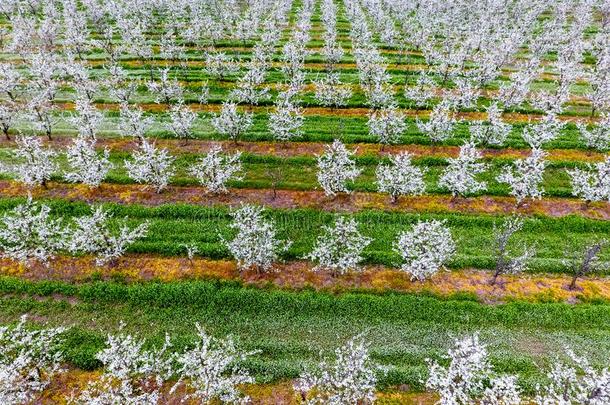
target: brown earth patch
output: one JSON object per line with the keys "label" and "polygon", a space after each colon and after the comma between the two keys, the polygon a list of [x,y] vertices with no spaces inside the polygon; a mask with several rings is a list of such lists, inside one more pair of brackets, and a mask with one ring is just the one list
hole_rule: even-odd
{"label": "brown earth patch", "polygon": [[299,261],[276,264],[271,272],[259,273],[252,270],[239,272],[234,261],[196,258],[191,261],[184,257],[164,257],[153,255],[131,255],[122,257],[115,266],[96,267],[92,258],[59,256],[43,271],[42,266],[25,267],[8,259],[0,259],[0,274],[35,280],[59,280],[73,282],[82,282],[94,278],[112,279],[117,277],[129,281],[143,281],[156,280],[167,281],[205,279],[239,280],[249,285],[264,287],[270,284],[280,288],[294,289],[313,288],[319,290],[342,292],[355,289],[379,292],[392,291],[415,293],[427,292],[442,296],[449,296],[456,293],[470,293],[482,302],[493,304],[513,300],[577,303],[585,299],[610,299],[610,277],[584,278],[578,282],[579,288],[573,291],[566,288],[570,281],[570,275],[552,274],[529,274],[513,276],[502,276],[495,286],[490,285],[491,272],[471,269],[440,272],[426,282],[412,281],[409,275],[397,269],[381,266],[365,266],[358,271],[335,277],[327,271],[314,271],[311,262]]}
{"label": "brown earth patch", "polygon": [[496,197],[488,196],[454,199],[445,195],[403,196],[396,204],[392,204],[388,196],[378,193],[358,192],[333,198],[325,196],[322,191],[277,190],[274,197],[274,191],[270,189],[231,189],[228,194],[214,195],[207,193],[204,188],[195,186],[188,187],[172,186],[160,194],[143,185],[102,184],[98,189],[90,189],[82,185],[50,182],[46,188],[40,187],[29,189],[20,183],[5,180],[0,182],[0,196],[9,197],[21,197],[30,194],[36,198],[60,198],[91,203],[96,202],[133,203],[151,206],[174,203],[181,203],[208,206],[225,206],[234,207],[243,204],[257,204],[273,208],[308,208],[336,212],[355,212],[367,209],[406,212],[454,212],[472,214],[505,214],[544,215],[555,217],[574,215],[597,219],[610,220],[610,204],[602,202],[585,205],[582,201],[574,199],[548,198],[532,201],[517,208],[513,197]]}

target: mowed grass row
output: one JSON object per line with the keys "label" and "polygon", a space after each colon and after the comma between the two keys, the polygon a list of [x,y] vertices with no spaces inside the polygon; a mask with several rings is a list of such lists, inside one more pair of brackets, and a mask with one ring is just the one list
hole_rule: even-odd
{"label": "mowed grass row", "polygon": [[13,323],[23,314],[28,314],[35,325],[64,326],[70,328],[65,334],[64,353],[69,364],[84,369],[94,369],[100,366],[94,355],[103,346],[106,333],[116,332],[121,321],[126,322],[126,331],[147,339],[149,346],[161,345],[168,331],[176,351],[195,341],[197,321],[213,336],[233,335],[242,349],[262,351],[243,365],[256,375],[258,383],[296,378],[305,366],[311,366],[320,359],[320,352],[330,356],[332,350],[354,335],[363,333],[371,343],[372,356],[378,361],[392,368],[381,380],[381,388],[409,383],[411,389],[420,390],[427,373],[426,358],[440,359],[455,338],[478,332],[488,348],[492,362],[497,371],[519,374],[519,382],[530,394],[537,383],[545,379],[545,369],[559,358],[565,360],[564,347],[568,345],[578,354],[588,357],[594,366],[605,366],[610,352],[610,306],[603,304],[551,304],[514,302],[495,306],[482,304],[465,297],[442,299],[430,296],[387,293],[377,295],[355,292],[338,295],[309,291],[296,292],[244,287],[237,283],[198,281],[162,284],[151,282],[131,285],[109,282],[96,282],[77,285],[54,282],[31,282],[3,277],[0,281],[0,323]]}
{"label": "mowed grass row", "polygon": [[[315,157],[289,157],[285,158],[266,155],[244,154],[242,158],[242,180],[230,180],[228,186],[238,188],[252,188],[269,189],[275,187],[280,189],[297,190],[309,190],[320,189],[317,177],[318,168]],[[587,164],[580,162],[571,162],[552,161],[547,167],[542,185],[546,196],[557,197],[573,197],[571,179],[567,171],[576,167],[587,169]],[[376,169],[380,163],[389,164],[389,159],[372,156],[364,156],[353,159],[363,171],[354,182],[349,182],[349,188],[356,191],[378,192]],[[508,159],[482,159],[487,166],[487,171],[477,176],[478,180],[487,182],[488,187],[486,191],[477,193],[474,195],[510,196],[510,187],[503,183],[499,183],[496,179],[506,165],[512,165],[513,161]],[[430,194],[450,194],[448,189],[439,187],[439,181],[449,163],[445,158],[414,158],[413,163],[425,171],[426,192]],[[170,184],[182,186],[195,186],[201,184],[189,171],[206,154],[180,154],[174,162],[175,176],[171,179]],[[131,159],[129,152],[113,152],[109,160],[114,164],[105,181],[109,183],[124,184],[134,184],[124,166],[124,162]],[[20,162],[11,156],[11,152],[6,149],[0,149],[0,164],[9,167]],[[64,173],[72,170],[63,154],[56,159],[59,165],[58,173]],[[60,182],[65,181],[61,175],[57,174],[52,179]],[[9,168],[1,177],[12,179]]]}
{"label": "mowed grass row", "polygon": [[[305,115],[301,136],[294,137],[294,141],[309,142],[331,142],[337,138],[345,143],[378,143],[379,139],[369,134],[366,114],[359,116],[341,116],[341,110],[336,110],[334,115]],[[460,146],[470,139],[470,122],[462,122],[455,125],[451,137],[441,142],[434,142],[418,129],[416,118],[405,118],[406,127],[404,132],[395,142],[400,145],[416,144],[421,145]],[[579,130],[574,123],[566,123],[557,138],[544,144],[545,149],[569,149],[588,150],[586,143],[581,139]],[[253,116],[253,125],[239,137],[239,141],[276,141],[269,127],[269,118],[267,113],[256,112]],[[227,140],[225,136],[219,134],[212,125],[211,121],[215,114],[206,112],[198,114],[191,131],[191,138],[205,140]],[[146,115],[155,119],[155,123],[146,134],[148,138],[172,139],[176,137],[165,127],[170,121],[168,113],[146,113]],[[122,135],[119,131],[120,119],[118,112],[106,112],[104,121],[99,129],[98,138],[113,138]],[[516,122],[503,146],[489,146],[498,149],[506,148],[531,149],[522,136],[525,124]],[[56,116],[56,123],[53,129],[55,136],[77,136],[77,129],[69,123],[70,113],[65,112]],[[11,130],[11,133],[37,134],[31,122],[19,120]],[[274,108],[270,107],[267,112],[272,112]],[[282,146],[278,141],[278,148]],[[425,117],[420,121],[426,121]]]}
{"label": "mowed grass row", "polygon": [[[231,258],[230,253],[222,242],[222,238],[231,239],[235,233],[228,227],[232,221],[229,208],[223,207],[212,208],[178,204],[168,204],[152,208],[139,205],[105,204],[115,216],[115,221],[128,217],[128,223],[135,225],[144,221],[150,221],[149,235],[135,243],[128,250],[132,253],[146,253],[173,256],[186,254],[184,244],[194,243],[199,249],[201,256],[216,259]],[[444,220],[451,230],[457,245],[457,255],[447,264],[451,268],[468,268],[491,269],[495,264],[493,245],[493,234],[494,224],[500,225],[504,219],[499,216],[452,214],[421,214],[373,211],[362,211],[352,215],[360,224],[361,232],[374,240],[363,252],[364,263],[398,267],[401,263],[400,256],[393,251],[393,244],[400,232],[409,230],[416,221],[433,219]],[[563,258],[569,253],[578,251],[588,243],[610,234],[610,222],[569,216],[561,218],[535,217],[525,218],[524,230],[516,235],[514,240],[536,246],[536,254],[530,265],[530,272],[570,272],[563,263]],[[293,241],[292,247],[281,257],[286,260],[301,259],[312,250],[318,235],[322,234],[322,227],[333,223],[336,214],[309,209],[276,210],[268,208],[264,215],[276,224],[279,238]],[[54,199],[43,201],[53,209],[52,214],[66,218],[90,214],[87,204]],[[0,215],[26,200],[21,198],[0,198]],[[610,260],[610,253],[607,249],[601,255],[601,260]]]}

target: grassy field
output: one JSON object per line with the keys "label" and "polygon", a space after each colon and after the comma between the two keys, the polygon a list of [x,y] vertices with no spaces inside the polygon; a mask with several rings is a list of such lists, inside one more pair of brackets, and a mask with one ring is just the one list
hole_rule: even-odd
{"label": "grassy field", "polygon": [[[253,125],[234,143],[218,133],[210,123],[246,71],[260,36],[242,41],[232,38],[194,44],[181,39],[187,61],[181,64],[162,57],[159,49],[165,25],[151,26],[144,35],[154,54],[145,60],[124,51],[116,62],[138,86],[129,104],[141,107],[154,123],[145,135],[176,158],[169,189],[158,195],[131,180],[123,164],[138,144],[121,134],[119,104],[105,87],[96,92],[92,102],[104,115],[97,135],[98,151],[107,146],[114,166],[98,190],[66,183],[62,174],[69,167],[64,151],[79,132],[69,119],[75,115],[76,88],[70,80],[61,81],[52,104],[53,140],[47,140],[28,115],[20,114],[9,132],[12,139],[0,139],[0,219],[31,196],[50,207],[52,218],[63,218],[64,224],[91,212],[88,203],[101,204],[112,213],[111,227],[116,230],[124,219],[131,227],[146,221],[150,224],[148,234],[128,247],[124,264],[96,267],[85,257],[72,258],[63,250],[48,265],[29,268],[0,258],[0,324],[14,324],[26,313],[29,327],[66,326],[62,347],[68,369],[76,373],[100,371],[101,363],[94,356],[103,347],[107,334],[116,332],[123,321],[126,331],[146,339],[147,347],[160,346],[168,333],[177,351],[195,342],[198,322],[214,337],[233,336],[241,349],[261,351],[242,365],[256,377],[255,389],[289,385],[301,372],[353,336],[362,332],[371,345],[372,358],[390,368],[377,387],[386,394],[401,391],[424,395],[428,359],[440,360],[456,338],[477,333],[488,346],[491,362],[498,372],[516,374],[524,395],[531,395],[558,358],[564,360],[567,345],[597,367],[606,367],[610,353],[610,272],[607,267],[587,277],[585,287],[569,292],[566,284],[574,269],[565,265],[565,257],[579,252],[589,243],[610,236],[610,207],[606,201],[589,204],[573,196],[568,169],[585,168],[608,157],[607,151],[591,151],[580,136],[577,122],[595,127],[600,119],[587,99],[592,85],[581,76],[569,86],[570,96],[558,118],[565,123],[557,138],[543,145],[549,155],[542,185],[543,199],[516,207],[508,186],[495,180],[503,168],[528,155],[530,147],[522,136],[524,127],[541,119],[543,112],[527,102],[503,109],[503,119],[513,127],[502,146],[480,145],[488,170],[478,178],[489,183],[486,191],[452,200],[448,191],[437,186],[440,175],[470,136],[469,127],[487,118],[486,110],[521,62],[531,57],[531,51],[522,47],[482,90],[474,106],[456,111],[457,122],[449,140],[434,142],[417,128],[443,97],[436,97],[423,107],[404,96],[404,89],[414,86],[420,73],[432,69],[420,49],[388,45],[375,31],[373,42],[383,57],[396,106],[405,114],[406,129],[395,144],[382,149],[367,127],[369,108],[360,80],[351,35],[351,24],[342,1],[338,1],[337,41],[346,52],[335,70],[354,94],[342,108],[323,107],[314,96],[314,82],[328,72],[320,49],[324,46],[320,1],[316,1],[303,69],[305,86],[298,96],[305,116],[301,137],[284,143],[276,141],[267,125],[279,93],[286,88],[286,76],[281,72],[283,46],[291,40],[302,1],[293,1],[288,22],[273,49],[264,84],[271,96],[256,105],[240,105],[239,110],[253,113]],[[238,272],[230,252],[222,241],[233,237],[231,213],[239,205],[253,201],[264,206],[264,217],[276,224],[278,237],[293,243],[281,256],[274,276]],[[393,246],[399,234],[421,220],[442,219],[456,242],[457,254],[445,264],[448,270],[419,285],[398,272],[402,261]],[[373,239],[362,255],[366,273],[333,278],[327,273],[311,275],[311,263],[303,264],[325,225],[330,225],[339,214],[355,218],[363,235]],[[525,274],[511,276],[497,287],[486,282],[495,267],[494,228],[513,215],[523,216],[524,224],[515,241],[536,248]],[[400,150],[412,153],[415,166],[425,169],[426,194],[421,197],[402,198],[396,206],[377,190],[375,169]],[[354,159],[362,173],[349,187],[355,194],[324,198],[317,180],[317,156],[336,138],[357,152]],[[49,185],[29,188],[20,184],[11,167],[21,161],[14,157],[15,137],[25,134],[36,135],[57,152],[58,169]],[[242,151],[243,179],[229,181],[227,195],[211,195],[188,171],[217,142],[227,151]],[[159,80],[161,68],[167,68],[184,92],[184,103],[197,114],[188,143],[178,139],[167,129],[172,104],[158,103],[145,83]],[[220,50],[235,58],[240,69],[218,80],[205,72],[205,53]],[[542,71],[531,84],[531,91],[555,91],[558,87],[557,54],[553,51],[542,57]],[[109,79],[107,54],[95,46],[83,55],[82,64],[97,84]],[[0,62],[27,76],[20,85],[26,88],[30,79],[27,63],[15,52],[0,52]],[[216,269],[202,271],[186,259],[185,245],[197,246],[196,260]],[[436,94],[456,89],[456,83],[433,73]],[[579,63],[588,70],[597,60],[587,50]],[[588,40],[600,29],[597,15],[594,24],[583,34]],[[210,99],[201,104],[198,97],[207,86]],[[610,263],[610,248],[601,252],[600,261]],[[0,29],[14,23],[0,14]],[[90,39],[103,39],[101,33],[92,28]],[[29,95],[24,91],[17,103],[27,104]],[[141,262],[158,266],[153,269],[137,268]],[[436,398],[420,397],[421,403],[433,403]],[[65,51],[60,40],[55,50],[59,54]],[[0,106],[10,103],[2,92]]]}

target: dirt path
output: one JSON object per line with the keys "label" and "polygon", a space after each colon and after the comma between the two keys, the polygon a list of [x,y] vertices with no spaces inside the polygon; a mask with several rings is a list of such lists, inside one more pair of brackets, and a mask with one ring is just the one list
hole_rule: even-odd
{"label": "dirt path", "polygon": [[380,193],[356,192],[349,195],[340,195],[335,198],[326,197],[322,191],[309,191],[277,190],[276,197],[271,189],[231,189],[229,193],[224,195],[210,195],[201,187],[184,187],[172,186],[160,194],[142,185],[102,184],[99,189],[92,190],[84,186],[60,183],[49,183],[48,188],[38,187],[30,190],[20,183],[5,180],[0,182],[0,196],[7,197],[27,196],[29,192],[34,198],[60,198],[79,201],[94,202],[135,203],[150,206],[173,203],[180,203],[207,206],[216,206],[220,205],[233,207],[247,203],[282,209],[295,208],[308,208],[336,212],[354,212],[367,209],[407,212],[453,212],[473,214],[509,214],[518,213],[526,215],[538,214],[553,217],[560,217],[568,215],[577,215],[590,218],[610,220],[610,204],[602,202],[585,206],[583,202],[575,199],[547,198],[531,202],[517,209],[513,198],[485,196],[452,200],[451,196],[439,195],[428,195],[413,197],[402,197],[398,203],[391,204],[388,196]]}
{"label": "dirt path", "polygon": [[[284,143],[276,142],[268,142],[244,141],[237,144],[231,141],[195,140],[190,140],[185,144],[182,140],[172,139],[158,139],[154,141],[158,147],[167,149],[171,153],[175,155],[184,154],[197,154],[206,153],[215,145],[221,146],[226,153],[233,153],[237,151],[258,155],[285,157],[312,157],[324,153],[324,148],[329,143],[317,142],[299,142],[293,141]],[[399,145],[386,146],[382,152],[380,144],[367,143],[347,144],[350,149],[354,149],[357,156],[376,155],[385,156],[402,152],[407,152],[416,157],[428,157],[445,158],[459,156],[459,146]],[[598,162],[605,159],[606,154],[597,152],[590,152],[574,149],[550,149],[547,159],[553,161],[569,161]],[[122,138],[98,138],[98,147],[118,151],[129,152],[137,149],[137,145],[132,139]],[[505,149],[479,149],[485,158],[516,159],[526,157],[529,153],[529,149],[503,148]],[[64,148],[72,143],[73,136],[59,134],[51,141],[41,138],[46,145],[59,148]],[[4,138],[0,138],[0,147],[16,147],[14,140],[8,141]]]}
{"label": "dirt path", "polygon": [[87,280],[95,273],[107,278],[119,276],[131,281],[160,280],[167,281],[201,279],[208,278],[242,281],[249,285],[264,286],[270,283],[278,287],[294,289],[312,288],[340,292],[355,289],[372,291],[429,292],[436,295],[447,296],[458,292],[471,294],[486,303],[498,303],[516,299],[531,301],[547,301],[575,303],[584,299],[610,299],[610,277],[590,278],[579,280],[577,289],[572,291],[567,288],[570,282],[570,275],[548,274],[526,274],[501,276],[495,286],[489,284],[491,273],[487,271],[467,269],[439,273],[426,282],[412,281],[409,275],[396,269],[380,266],[363,267],[362,271],[334,277],[327,272],[313,272],[311,263],[301,261],[277,264],[272,272],[258,274],[252,271],[239,272],[233,261],[218,261],[195,258],[192,262],[185,257],[163,257],[152,255],[129,255],[119,260],[119,264],[114,267],[97,267],[91,258],[57,257],[48,268],[39,267],[28,269],[7,259],[0,259],[0,274],[22,277],[34,280],[45,280],[52,279],[78,282]]}

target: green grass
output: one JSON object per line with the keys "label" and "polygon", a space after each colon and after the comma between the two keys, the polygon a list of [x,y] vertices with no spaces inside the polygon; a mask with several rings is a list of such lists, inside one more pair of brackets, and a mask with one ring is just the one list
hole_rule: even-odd
{"label": "green grass", "polygon": [[[146,220],[151,223],[148,236],[132,245],[128,250],[133,253],[150,253],[173,256],[185,254],[183,244],[194,242],[203,256],[215,259],[229,258],[230,254],[221,241],[221,237],[231,238],[233,234],[229,228],[231,218],[227,207],[216,207],[212,208],[178,204],[171,204],[154,207],[135,205],[105,204],[117,218],[127,217],[132,225]],[[396,266],[400,265],[400,257],[393,250],[393,243],[401,231],[409,230],[416,220],[435,219],[444,220],[452,232],[457,244],[457,254],[447,265],[452,268],[474,267],[484,269],[492,268],[495,264],[492,249],[494,223],[501,224],[501,218],[487,215],[468,215],[448,213],[438,214],[424,214],[372,211],[363,211],[353,215],[359,221],[361,233],[374,239],[364,252],[365,262]],[[561,260],[566,253],[574,251],[610,232],[610,222],[572,216],[559,218],[531,217],[526,219],[523,231],[516,235],[515,240],[536,246],[536,254],[531,263],[530,272],[566,272]],[[287,260],[300,259],[311,251],[323,225],[331,224],[334,217],[332,213],[308,209],[276,210],[268,209],[265,215],[277,225],[279,237],[292,240],[293,244],[282,257]],[[89,214],[87,204],[59,200],[47,200],[54,213],[67,217]],[[0,199],[0,215],[24,199]],[[606,250],[601,256],[603,260],[610,260],[610,253]]]}
{"label": "green grass", "polygon": [[586,304],[577,305],[516,302],[494,306],[457,298],[441,299],[426,295],[346,293],[338,295],[309,291],[293,292],[274,289],[247,288],[235,283],[202,281],[173,283],[120,284],[109,282],[96,282],[79,285],[51,282],[35,283],[2,277],[0,284],[2,314],[0,320],[4,323],[16,321],[21,314],[27,313],[38,324],[70,326],[63,349],[69,363],[87,370],[100,366],[92,355],[102,347],[106,332],[117,331],[120,321],[126,321],[127,331],[148,339],[149,345],[160,345],[166,332],[170,334],[177,350],[194,341],[196,332],[194,325],[197,321],[215,336],[233,335],[243,349],[262,351],[245,365],[257,376],[259,383],[296,377],[302,367],[318,360],[320,351],[328,353],[353,335],[363,332],[371,344],[373,358],[392,367],[391,372],[382,379],[382,386],[406,383],[419,390],[426,373],[425,358],[440,358],[455,338],[478,331],[489,347],[492,362],[498,371],[520,374],[520,383],[530,392],[535,384],[544,378],[544,369],[558,356],[563,358],[563,346],[570,345],[577,353],[589,356],[594,365],[605,364],[610,351],[610,306]]}

